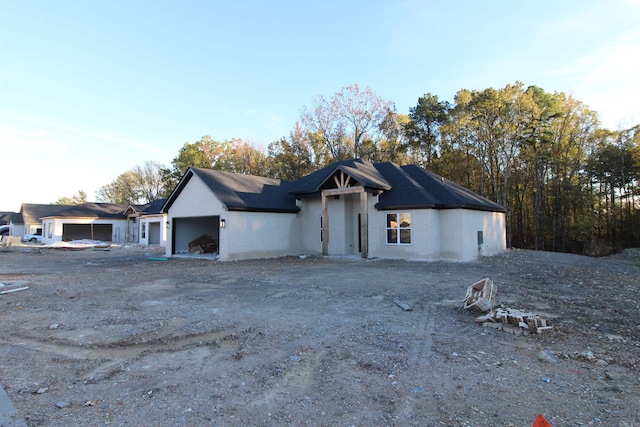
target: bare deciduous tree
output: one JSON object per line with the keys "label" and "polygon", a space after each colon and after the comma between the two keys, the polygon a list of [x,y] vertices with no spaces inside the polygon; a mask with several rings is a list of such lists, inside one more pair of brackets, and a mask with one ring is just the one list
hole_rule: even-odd
{"label": "bare deciduous tree", "polygon": [[329,99],[320,96],[316,97],[311,108],[304,108],[300,121],[309,133],[317,135],[330,154],[333,160],[342,160],[352,158],[370,159],[384,134],[382,126],[390,111],[394,111],[394,104],[376,96],[369,86],[362,92],[358,85],[356,84],[344,88]]}

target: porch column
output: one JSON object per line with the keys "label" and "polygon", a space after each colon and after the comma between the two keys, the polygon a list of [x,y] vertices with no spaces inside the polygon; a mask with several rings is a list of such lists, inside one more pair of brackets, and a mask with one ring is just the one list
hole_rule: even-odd
{"label": "porch column", "polygon": [[360,205],[361,219],[360,223],[361,251],[361,258],[368,258],[368,193],[364,191],[360,193]]}
{"label": "porch column", "polygon": [[328,206],[327,200],[327,196],[323,191],[322,196],[322,240],[322,250],[323,256],[328,256],[329,229]]}

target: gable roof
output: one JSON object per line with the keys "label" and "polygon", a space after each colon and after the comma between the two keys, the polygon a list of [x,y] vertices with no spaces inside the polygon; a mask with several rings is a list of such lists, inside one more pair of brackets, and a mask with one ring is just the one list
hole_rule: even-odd
{"label": "gable roof", "polygon": [[126,219],[125,213],[126,206],[124,205],[107,203],[85,203],[75,206],[67,206],[66,209],[61,210],[53,214],[47,215],[46,217],[69,217],[113,219]]}
{"label": "gable roof", "polygon": [[143,205],[128,205],[127,210],[130,208],[135,212],[142,214],[149,215],[160,214],[162,207],[166,201],[166,199],[158,199]]}
{"label": "gable roof", "polygon": [[289,181],[221,171],[203,168],[190,168],[183,177],[163,206],[161,211],[166,213],[180,193],[191,179],[196,176],[207,186],[230,211],[272,212],[285,213],[296,213],[300,210],[297,206],[295,197],[289,194],[293,183]]}
{"label": "gable roof", "polygon": [[22,219],[21,215],[19,213],[15,212],[8,212],[2,211],[4,212],[0,212],[0,225],[10,224],[11,223],[16,224],[21,223]]}
{"label": "gable roof", "polygon": [[355,179],[358,184],[369,190],[387,191],[392,188],[384,176],[377,171],[374,164],[357,159],[333,163],[319,170],[297,180],[291,194],[298,196],[302,196],[308,194],[314,194],[320,192],[327,184],[331,184],[330,180],[334,176],[336,172],[341,171]]}
{"label": "gable roof", "polygon": [[163,206],[166,201],[166,199],[157,199],[147,204],[143,211],[144,214],[157,214],[161,213],[162,206]]}
{"label": "gable roof", "polygon": [[42,204],[36,204],[22,203],[20,213],[22,218],[23,224],[33,224],[41,222],[41,218],[51,216],[61,211],[73,206],[68,205]]}

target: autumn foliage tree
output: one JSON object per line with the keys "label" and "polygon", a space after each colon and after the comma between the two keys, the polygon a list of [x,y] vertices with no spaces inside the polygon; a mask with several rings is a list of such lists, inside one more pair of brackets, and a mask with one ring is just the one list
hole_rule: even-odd
{"label": "autumn foliage tree", "polygon": [[279,179],[294,180],[306,175],[314,171],[316,155],[310,136],[302,130],[299,123],[296,123],[295,129],[290,133],[289,138],[283,138],[268,145],[268,157],[270,165],[271,176]]}

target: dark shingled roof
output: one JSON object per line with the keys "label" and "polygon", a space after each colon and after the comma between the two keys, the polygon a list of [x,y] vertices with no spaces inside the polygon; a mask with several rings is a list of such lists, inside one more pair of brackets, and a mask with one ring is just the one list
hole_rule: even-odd
{"label": "dark shingled roof", "polygon": [[379,200],[375,207],[380,210],[413,209],[450,209],[459,208],[498,212],[507,212],[504,207],[440,176],[415,165],[399,166],[390,162],[375,164],[354,159],[334,163],[293,182],[201,168],[190,168],[161,209],[166,213],[179,194],[193,176],[197,175],[226,206],[228,210],[234,210],[293,213],[300,211],[294,199],[319,194],[324,189],[335,188],[334,176],[340,171],[352,177],[348,185],[360,185],[372,192],[379,193]]}
{"label": "dark shingled roof", "polygon": [[42,222],[40,218],[51,216],[57,213],[72,206],[67,205],[41,204],[35,204],[23,203],[21,206],[21,213],[23,224],[33,224]]}
{"label": "dark shingled roof", "polygon": [[131,205],[136,211],[147,215],[160,214],[163,206],[167,199],[157,199],[147,204],[141,205]]}
{"label": "dark shingled roof", "polygon": [[2,211],[4,212],[0,212],[0,225],[4,225],[8,224],[12,221],[15,225],[16,224],[22,223],[22,217],[19,213],[15,212],[6,212]]}
{"label": "dark shingled roof", "polygon": [[167,200],[162,209],[166,213],[178,195],[194,175],[201,179],[204,183],[220,200],[230,211],[274,212],[283,213],[299,213],[295,197],[289,194],[293,183],[289,181],[220,171],[211,169],[199,168],[190,168]]}
{"label": "dark shingled roof", "polygon": [[[329,180],[329,185],[333,182],[331,179],[337,171],[341,171],[350,176],[357,181],[357,185],[360,185],[368,189],[379,190],[390,190],[391,187],[389,183],[376,169],[374,164],[357,159],[333,163],[294,182],[294,187],[291,193],[297,196],[318,193],[324,188],[324,184]],[[355,183],[351,182],[352,186]]]}
{"label": "dark shingled roof", "polygon": [[501,212],[507,212],[504,207],[487,199],[468,189],[452,182],[432,172],[415,165],[398,166],[392,163],[381,163],[373,165],[391,184],[392,190],[382,193],[379,198],[376,208],[381,210],[404,209],[412,208],[417,209],[423,208],[446,209],[463,208],[468,209]]}
{"label": "dark shingled roof", "polygon": [[359,159],[355,159],[334,163],[296,181],[291,193],[298,197],[319,193],[322,189],[334,186],[332,178],[337,171],[343,171],[357,181],[357,185],[363,186],[368,190],[381,191],[376,208],[380,210],[405,209],[423,209],[427,208],[442,209],[464,208],[466,209],[505,212],[505,208],[463,187],[441,177],[416,165],[399,166],[390,162],[373,164]]}
{"label": "dark shingled roof", "polygon": [[106,203],[82,203],[84,204],[69,207],[54,214],[46,215],[49,217],[70,217],[93,218],[117,218],[119,219],[126,218],[125,211],[127,206],[123,205]]}

